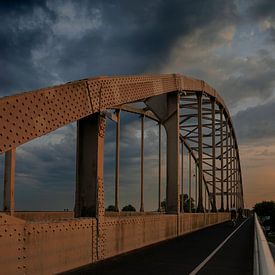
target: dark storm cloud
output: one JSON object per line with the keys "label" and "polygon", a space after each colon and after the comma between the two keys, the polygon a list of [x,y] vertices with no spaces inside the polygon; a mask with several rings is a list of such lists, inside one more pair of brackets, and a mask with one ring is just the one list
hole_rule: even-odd
{"label": "dark storm cloud", "polygon": [[250,108],[246,110],[238,112],[233,118],[234,125],[237,130],[237,136],[242,144],[251,141],[265,144],[268,140],[272,139],[275,140],[275,102],[273,101],[265,104]]}
{"label": "dark storm cloud", "polygon": [[[215,26],[215,32],[238,19],[235,4],[231,1],[178,0],[168,1],[161,0],[149,1],[124,1],[0,1],[1,22],[0,27],[0,95],[7,95],[24,90],[28,90],[95,75],[129,74],[155,72],[166,62],[170,52],[178,40],[210,25]],[[21,209],[48,209],[73,207],[73,198],[75,175],[75,126],[69,126],[42,139],[28,144],[18,150],[17,165],[17,206]],[[123,172],[121,179],[124,192],[128,184],[139,184],[140,144],[140,122],[130,116],[124,116],[123,120],[121,140],[121,165]],[[106,136],[105,171],[107,188],[112,189],[115,145],[113,124]],[[156,166],[154,158],[157,153],[157,132],[149,122],[145,138],[146,171],[151,172]],[[204,38],[205,42],[213,38],[213,34]]]}
{"label": "dark storm cloud", "polygon": [[271,40],[274,42],[275,40],[275,3],[274,1],[266,0],[258,0],[250,7],[251,17],[259,22],[264,24],[263,27],[269,32]]}
{"label": "dark storm cloud", "polygon": [[265,19],[270,18],[275,19],[275,5],[274,1],[266,0],[257,0],[259,1],[255,1],[254,4],[251,5],[250,10],[251,13],[254,18],[259,19]]}
{"label": "dark storm cloud", "polygon": [[[226,63],[224,59],[224,66],[228,72],[227,78],[219,83],[219,88],[223,97],[225,98],[226,102],[229,106],[236,106],[243,103],[248,100],[252,101],[257,99],[266,100],[273,94],[275,81],[274,77],[275,73],[275,60],[271,53],[265,50],[261,50],[257,52],[257,55],[244,58],[238,58],[230,60],[229,59]],[[222,62],[220,62],[219,66],[222,66]]]}
{"label": "dark storm cloud", "polygon": [[1,49],[0,59],[2,64],[0,80],[1,84],[0,94],[7,94],[16,91],[36,88],[54,83],[77,79],[92,75],[109,74],[124,74],[139,73],[156,70],[166,59],[171,48],[178,39],[208,24],[215,23],[222,25],[236,19],[236,10],[233,2],[211,1],[157,1],[77,1],[29,1],[12,5],[1,2],[1,27],[0,31]]}

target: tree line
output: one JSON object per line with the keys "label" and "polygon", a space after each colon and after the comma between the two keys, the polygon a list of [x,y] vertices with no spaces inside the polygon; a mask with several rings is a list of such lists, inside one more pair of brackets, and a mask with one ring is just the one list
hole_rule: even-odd
{"label": "tree line", "polygon": [[[180,197],[180,205],[182,208],[182,200],[183,202],[183,207],[184,212],[195,212],[195,205],[194,200],[191,196],[191,200],[188,195],[189,194],[181,194]],[[134,206],[130,204],[126,205],[120,210],[123,211],[127,211],[136,212],[136,210]],[[113,205],[109,205],[105,210],[109,212],[116,212],[117,210],[115,206]],[[161,212],[165,212],[166,210],[166,199],[164,199],[161,203]],[[191,210],[190,208],[191,206]]]}

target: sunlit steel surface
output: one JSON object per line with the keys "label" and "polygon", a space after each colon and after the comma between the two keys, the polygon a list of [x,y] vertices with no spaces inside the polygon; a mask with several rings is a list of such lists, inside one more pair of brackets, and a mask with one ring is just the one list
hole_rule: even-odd
{"label": "sunlit steel surface", "polygon": [[[240,160],[236,137],[229,113],[222,99],[216,91],[203,81],[175,74],[169,75],[110,77],[91,78],[0,99],[0,152],[6,154],[5,162],[4,211],[0,219],[0,247],[8,247],[1,250],[0,267],[8,274],[19,272],[32,274],[43,273],[55,273],[93,262],[146,245],[183,234],[228,219],[229,213],[205,213],[207,206],[207,200],[212,212],[228,210],[233,206],[244,208]],[[106,216],[104,206],[103,163],[106,118],[110,118],[117,123],[115,202],[115,208],[119,212],[120,111],[136,113],[141,115],[141,136],[143,141],[144,123],[144,116],[159,122],[160,128],[164,126],[167,136],[167,168],[166,215],[160,212],[156,215],[144,213],[143,151],[144,143],[141,143],[141,190],[140,213],[134,216],[126,216],[120,215]],[[18,219],[14,207],[14,180],[16,148],[25,143],[55,130],[77,120],[77,164],[74,218],[54,222],[49,217],[43,223],[41,218],[35,221],[28,219],[26,215]],[[194,161],[196,173],[195,182],[196,198],[195,211],[203,213],[182,214],[184,208],[180,204],[180,197],[185,191],[180,177],[183,173],[180,155],[184,152],[180,147],[181,142],[187,149],[190,157],[189,166]],[[144,102],[148,107],[141,109],[128,105],[134,102]],[[159,161],[159,195],[158,210],[161,211],[160,202],[161,166]],[[192,177],[190,168],[189,174],[190,194]],[[161,141],[159,137],[159,150],[161,153]]]}

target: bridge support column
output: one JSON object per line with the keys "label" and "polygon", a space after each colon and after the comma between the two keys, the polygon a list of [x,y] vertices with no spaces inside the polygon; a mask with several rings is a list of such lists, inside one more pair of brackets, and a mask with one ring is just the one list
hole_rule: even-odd
{"label": "bridge support column", "polygon": [[144,115],[142,115],[141,118],[141,172],[140,192],[140,212],[144,212]]}
{"label": "bridge support column", "polygon": [[179,127],[179,97],[178,92],[175,92],[150,98],[146,102],[147,106],[154,112],[156,116],[160,119],[166,130],[167,136],[167,178],[166,201],[166,211],[169,213],[180,213],[180,204],[179,200],[180,188],[180,145],[179,134],[180,136]]}
{"label": "bridge support column", "polygon": [[11,149],[5,153],[5,160],[4,181],[4,211],[7,212],[12,215],[15,209],[14,196],[15,173],[16,152],[16,149]]}
{"label": "bridge support column", "polygon": [[117,116],[116,131],[116,163],[115,182],[115,211],[119,212],[119,196],[120,170],[120,114],[121,110],[119,109],[117,110],[116,111]]}
{"label": "bridge support column", "polygon": [[226,120],[226,210],[228,213],[229,209],[229,180],[228,182],[229,174],[229,144],[228,140],[229,141],[228,124],[228,117]]}
{"label": "bridge support column", "polygon": [[232,136],[232,132],[230,127],[229,132],[230,130],[230,208],[234,207],[233,206],[233,186],[232,182],[233,172],[233,149]]}
{"label": "bridge support column", "polygon": [[224,164],[223,159],[224,161],[223,138],[223,109],[221,106],[220,111],[220,158],[221,164],[220,162],[221,171],[220,169],[221,187],[221,206],[220,211],[223,212],[224,212],[224,177],[223,169]]}
{"label": "bridge support column", "polygon": [[98,113],[80,119],[77,123],[77,160],[76,183],[75,206],[75,217],[97,217],[97,260],[104,258],[104,217],[105,213],[104,202],[103,170],[104,162],[104,146],[105,126],[106,122],[105,117]]}
{"label": "bridge support column", "polygon": [[189,213],[193,212],[192,211],[192,203],[191,199],[192,193],[192,161],[191,152],[188,153],[189,157],[189,206],[188,204]]}
{"label": "bridge support column", "polygon": [[198,113],[198,161],[199,165],[198,170],[199,175],[198,180],[198,203],[197,212],[204,212],[203,201],[202,187],[203,181],[203,151],[202,138],[203,134],[202,123],[202,95],[201,93],[197,93]]}
{"label": "bridge support column", "polygon": [[216,132],[215,126],[216,124],[216,114],[215,105],[216,103],[215,98],[211,98],[211,108],[212,126],[212,130],[211,128],[212,134],[212,197],[212,212],[217,212],[216,203],[216,138],[215,140]]}
{"label": "bridge support column", "polygon": [[180,203],[181,203],[180,207],[180,211],[183,212],[184,212],[184,144],[182,140],[181,145],[181,196]]}
{"label": "bridge support column", "polygon": [[158,171],[158,182],[159,186],[158,187],[158,211],[161,212],[161,189],[162,175],[162,171],[161,167],[162,161],[162,143],[161,132],[161,128],[162,126],[160,122],[159,124],[159,154]]}
{"label": "bridge support column", "polygon": [[237,196],[236,194],[237,190],[236,186],[237,186],[236,169],[236,153],[235,142],[234,144],[234,154],[233,171],[234,175],[233,179],[234,193],[233,202],[236,208],[238,209],[237,204]]}

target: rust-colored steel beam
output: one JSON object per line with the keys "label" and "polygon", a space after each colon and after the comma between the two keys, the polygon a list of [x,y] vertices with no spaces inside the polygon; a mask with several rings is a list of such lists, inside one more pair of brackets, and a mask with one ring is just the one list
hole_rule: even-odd
{"label": "rust-colored steel beam", "polygon": [[188,209],[189,207],[189,212],[192,212],[191,200],[192,192],[192,162],[191,153],[189,153],[189,202]]}
{"label": "rust-colored steel beam", "polygon": [[140,212],[144,212],[144,115],[142,115],[141,118],[141,174],[140,193]]}
{"label": "rust-colored steel beam", "polygon": [[204,212],[203,201],[202,191],[203,171],[203,161],[202,136],[203,132],[202,125],[202,95],[201,93],[197,93],[198,109],[198,149],[199,169],[199,194],[197,212]]}
{"label": "rust-colored steel beam", "polygon": [[220,107],[220,143],[221,141],[220,146],[220,164],[221,170],[220,168],[221,186],[221,204],[220,211],[223,212],[224,210],[224,176],[224,172],[223,168],[222,170],[224,157],[223,148],[224,150],[223,145],[224,145],[223,140],[223,107]]}
{"label": "rust-colored steel beam", "polygon": [[5,157],[4,178],[4,210],[12,215],[15,209],[14,193],[15,177],[15,169],[16,155],[16,151],[15,149],[11,149],[5,153]]}
{"label": "rust-colored steel beam", "polygon": [[42,89],[17,95],[0,98],[0,125],[4,126],[1,131],[0,152],[5,152],[39,136],[43,135],[72,122],[80,119],[88,115],[124,104],[141,100],[158,95],[176,91],[185,91],[189,92],[198,91],[214,96],[219,104],[224,106],[229,117],[229,113],[222,99],[215,90],[203,81],[175,74],[169,75],[136,76],[114,77],[104,77],[92,78],[76,81],[61,85]]}
{"label": "rust-colored steel beam", "polygon": [[[232,142],[232,138],[231,129],[229,129],[230,133],[230,152],[229,150],[230,156],[230,161],[229,165],[230,175],[229,179],[230,185],[229,183],[230,187],[230,190],[232,190],[232,178],[231,176],[233,172],[232,169],[233,171],[233,164],[232,166],[233,159],[232,161],[233,156],[232,151],[233,153],[233,149],[232,147],[233,143]],[[232,209],[233,205],[233,197],[231,193],[230,198],[230,206]]]}
{"label": "rust-colored steel beam", "polygon": [[[240,160],[236,137],[228,109],[219,95],[213,88],[203,81],[176,74],[158,75],[111,77],[101,77],[84,79],[57,86],[42,89],[13,96],[0,98],[0,124],[1,128],[0,133],[1,137],[0,142],[0,153],[4,153],[40,136],[47,134],[60,127],[98,112],[104,112],[108,109],[121,109],[129,103],[140,101],[145,101],[151,98],[177,91],[190,105],[182,106],[193,110],[200,109],[200,119],[211,120],[209,104],[211,103],[211,98],[215,98],[216,104],[224,109],[224,119],[236,145],[236,154],[240,180],[241,203],[243,207],[243,193]],[[189,117],[190,121],[181,120],[180,124],[188,128],[193,116]],[[201,106],[198,106],[196,95],[197,93],[202,95]],[[201,126],[209,130],[213,123],[210,120],[209,126],[201,122]],[[206,148],[200,148],[201,154],[207,154]],[[199,186],[201,182],[200,168],[198,171]],[[215,125],[221,124],[219,120],[215,118]],[[202,205],[199,198],[198,206]],[[204,137],[201,132],[200,138]]]}
{"label": "rust-colored steel beam", "polygon": [[217,211],[216,204],[216,148],[215,143],[216,145],[215,136],[216,131],[215,126],[215,107],[216,103],[215,102],[215,98],[211,98],[211,106],[212,112],[211,116],[212,120],[212,130],[211,128],[212,136],[212,194],[213,192],[212,197],[213,202],[212,207],[212,212],[216,212]]}
{"label": "rust-colored steel beam", "polygon": [[182,140],[181,142],[181,202],[180,200],[181,204],[181,212],[184,212],[184,144]]}
{"label": "rust-colored steel beam", "polygon": [[158,172],[159,173],[158,178],[158,210],[160,213],[161,209],[161,189],[162,175],[162,171],[161,167],[162,163],[162,140],[161,133],[162,135],[161,127],[162,127],[161,123],[158,124],[159,128],[159,155]]}
{"label": "rust-colored steel beam", "polygon": [[118,211],[119,211],[119,196],[120,170],[120,114],[121,110],[117,108],[116,112],[117,116],[116,131],[116,162],[115,181],[115,210]]}
{"label": "rust-colored steel beam", "polygon": [[229,129],[228,122],[228,118],[226,121],[226,211],[229,211],[229,197],[228,193],[229,189],[229,184],[228,180],[229,174],[229,152],[228,148],[229,144],[228,127]]}

